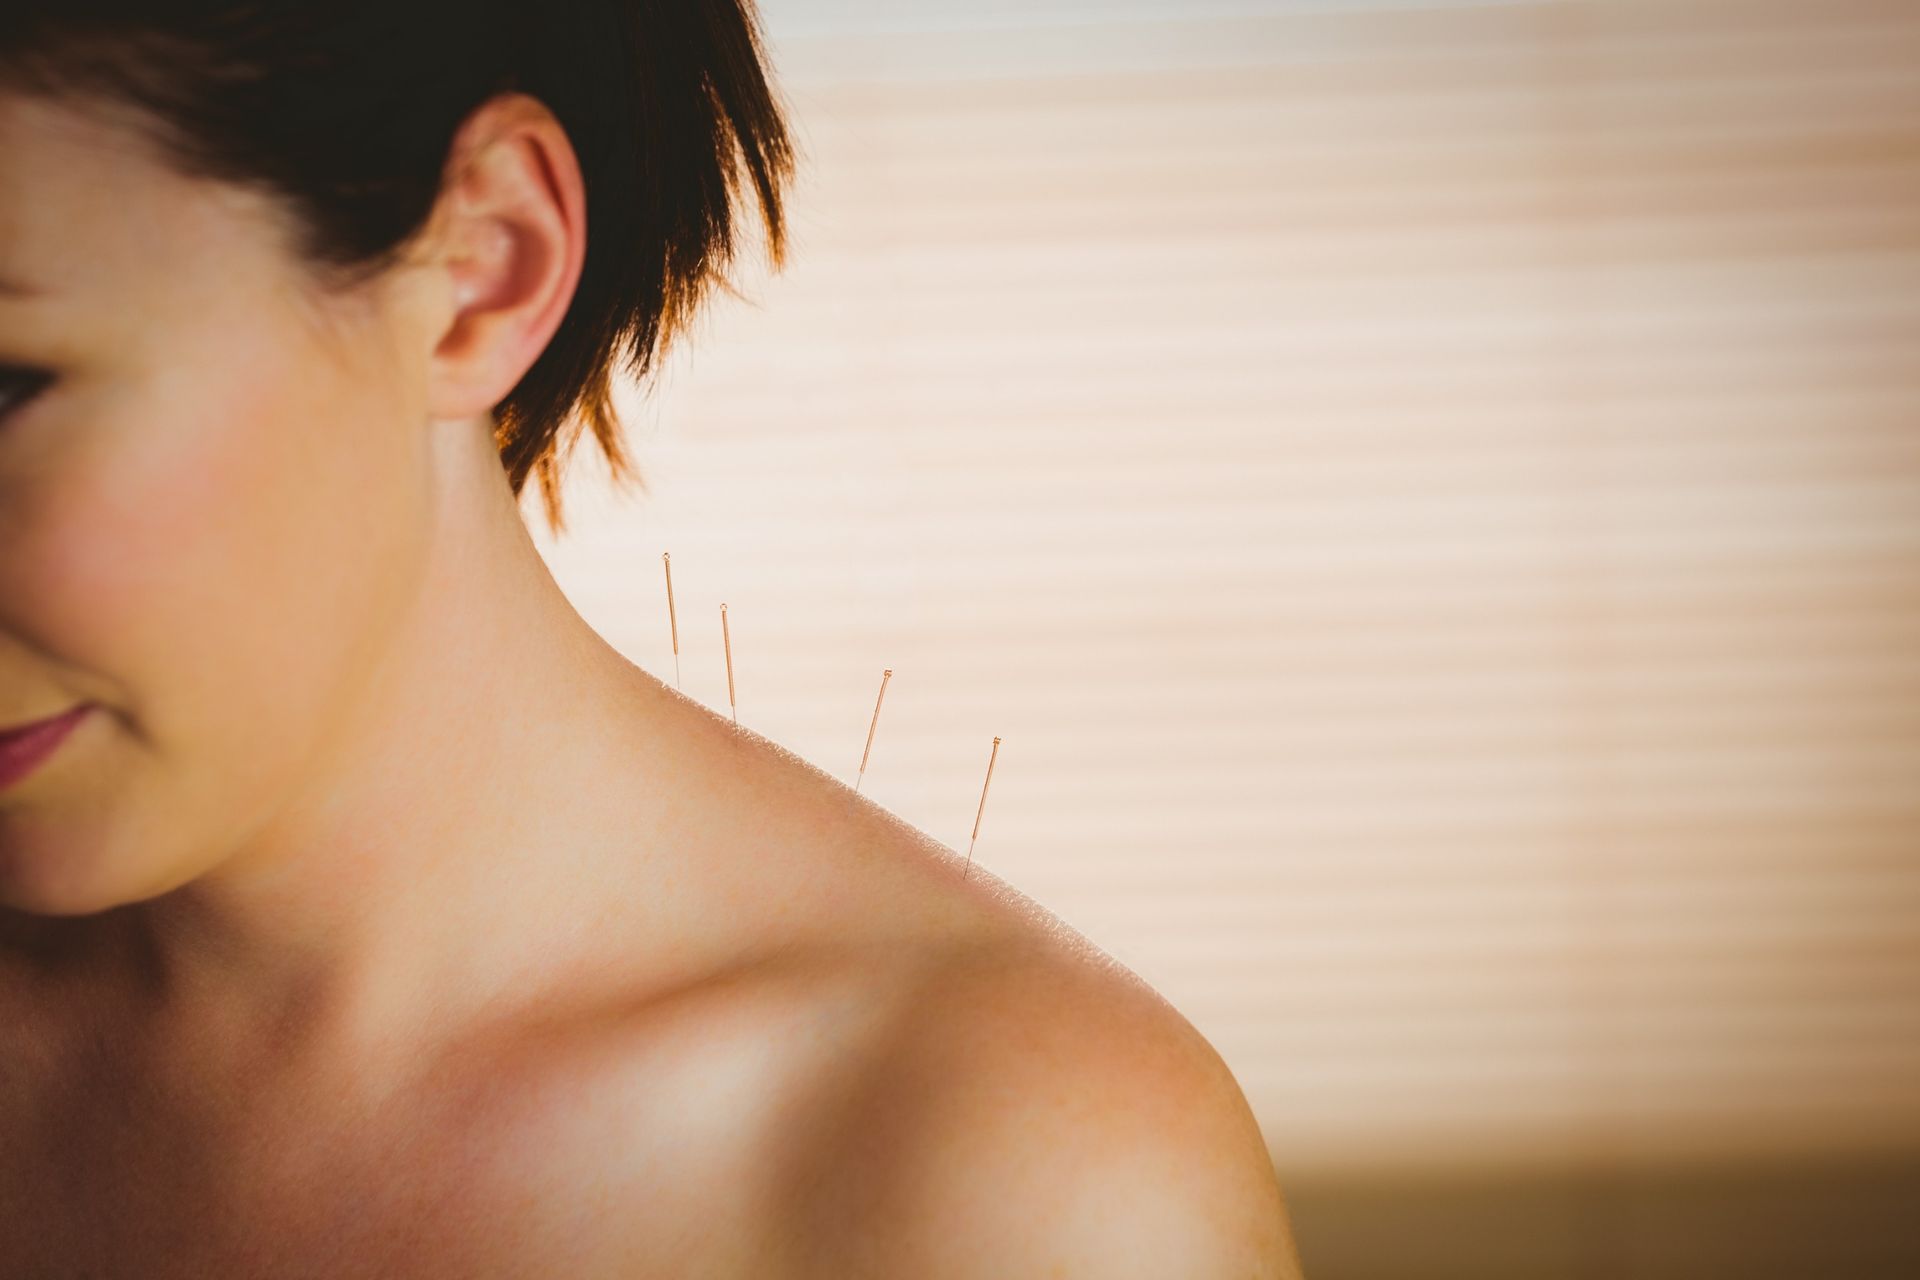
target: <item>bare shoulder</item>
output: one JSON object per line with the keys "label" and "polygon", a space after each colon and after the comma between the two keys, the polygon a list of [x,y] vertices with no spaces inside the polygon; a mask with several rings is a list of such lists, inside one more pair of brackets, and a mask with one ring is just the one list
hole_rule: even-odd
{"label": "bare shoulder", "polygon": [[821,972],[860,973],[866,1016],[829,1075],[810,1090],[805,1124],[781,1137],[794,1173],[773,1200],[781,1275],[961,1277],[1016,1276],[1277,1280],[1300,1275],[1290,1224],[1265,1141],[1238,1083],[1209,1041],[1148,984],[1052,914],[978,865],[965,874],[959,856],[911,826],[863,804],[847,812],[850,849],[834,899],[855,909],[829,908],[828,950],[851,961]]}
{"label": "bare shoulder", "polygon": [[[700,852],[740,943],[696,982],[624,1003],[617,1019],[595,1021],[563,1072],[557,1036],[534,1037],[547,1106],[527,1087],[492,1091],[513,1099],[521,1137],[495,1149],[541,1148],[552,1194],[534,1194],[562,1212],[540,1246],[549,1260],[565,1239],[574,1275],[733,1274],[769,1277],[1166,1277],[1279,1280],[1299,1274],[1284,1202],[1262,1137],[1238,1084],[1210,1043],[1147,984],[1031,900],[921,832],[791,761],[754,759],[751,793],[716,830],[741,829]],[[766,855],[766,831],[781,832],[780,857]]]}
{"label": "bare shoulder", "polygon": [[976,870],[971,894],[980,913],[976,927],[933,938],[904,966],[880,1033],[869,1040],[836,1106],[826,1107],[808,1141],[807,1176],[784,1205],[793,1276],[860,1275],[1247,1278],[1297,1277],[1300,1269],[1284,1203],[1262,1135],[1236,1079],[1204,1036],[1147,984],[1025,897]]}

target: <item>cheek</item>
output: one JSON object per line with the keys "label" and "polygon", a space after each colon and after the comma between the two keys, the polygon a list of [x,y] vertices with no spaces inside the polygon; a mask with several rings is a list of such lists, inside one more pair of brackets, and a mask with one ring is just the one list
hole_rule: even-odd
{"label": "cheek", "polygon": [[147,828],[177,831],[203,850],[249,825],[286,794],[306,757],[340,713],[404,600],[425,554],[425,537],[406,510],[418,479],[398,473],[408,464],[390,399],[321,363],[274,359],[273,344],[229,341],[217,368],[175,368],[121,403],[98,408],[109,428],[88,427],[89,457],[64,459],[54,482],[40,495],[5,582],[15,612],[43,651],[84,681],[75,691],[110,704],[138,741],[122,743],[129,754],[100,763],[142,794]]}

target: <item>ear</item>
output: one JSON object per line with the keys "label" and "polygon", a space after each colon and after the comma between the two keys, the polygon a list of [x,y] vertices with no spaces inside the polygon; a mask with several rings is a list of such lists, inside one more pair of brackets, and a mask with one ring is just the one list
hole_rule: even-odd
{"label": "ear", "polygon": [[428,407],[431,417],[455,420],[487,412],[513,389],[556,332],[576,289],[585,253],[585,191],[577,159],[562,127],[544,104],[525,94],[504,94],[489,100],[465,119],[452,144],[432,222],[448,300],[430,357]]}

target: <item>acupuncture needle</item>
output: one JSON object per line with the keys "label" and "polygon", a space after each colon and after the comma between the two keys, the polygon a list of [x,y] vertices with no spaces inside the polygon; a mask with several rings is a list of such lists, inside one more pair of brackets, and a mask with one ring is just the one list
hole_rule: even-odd
{"label": "acupuncture needle", "polygon": [[966,858],[966,864],[963,870],[963,880],[970,870],[972,852],[977,839],[980,823],[998,749],[1002,739],[996,735],[993,739],[993,746],[979,804]]}
{"label": "acupuncture needle", "polygon": [[669,610],[670,626],[676,675],[676,688],[681,689],[680,657],[677,636],[677,621],[675,612],[671,574],[670,553],[663,552],[663,565],[665,570],[667,599]]}
{"label": "acupuncture needle", "polygon": [[734,677],[731,660],[730,637],[728,626],[728,606],[724,603],[720,603],[720,610],[723,633],[723,643],[725,650],[730,709],[735,723],[737,723],[737,706],[735,702]]}
{"label": "acupuncture needle", "polygon": [[878,718],[888,683],[892,673],[891,669],[883,669],[883,676],[871,721],[856,782],[856,792],[858,792],[868,763]]}

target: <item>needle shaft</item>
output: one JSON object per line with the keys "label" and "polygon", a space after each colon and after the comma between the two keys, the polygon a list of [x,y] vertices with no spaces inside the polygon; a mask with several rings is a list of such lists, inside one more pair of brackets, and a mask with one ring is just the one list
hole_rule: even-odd
{"label": "needle shaft", "polygon": [[869,759],[878,717],[889,680],[892,673],[891,669],[883,669],[883,676],[869,728],[856,782],[856,792],[860,787]]}
{"label": "needle shaft", "polygon": [[727,604],[721,603],[720,609],[723,631],[730,710],[734,720],[737,724],[737,705],[735,699],[735,694],[733,670],[731,661],[730,634],[728,623]]}
{"label": "needle shaft", "polygon": [[665,571],[667,599],[669,609],[670,629],[675,666],[676,684],[677,689],[681,687],[680,658],[677,635],[677,620],[675,611],[671,573],[670,554],[663,551],[663,566]]}
{"label": "needle shaft", "polygon": [[993,740],[993,747],[985,780],[967,853],[965,870],[963,868],[963,880],[970,871],[971,857],[978,833],[994,765],[1001,739],[998,735]]}

